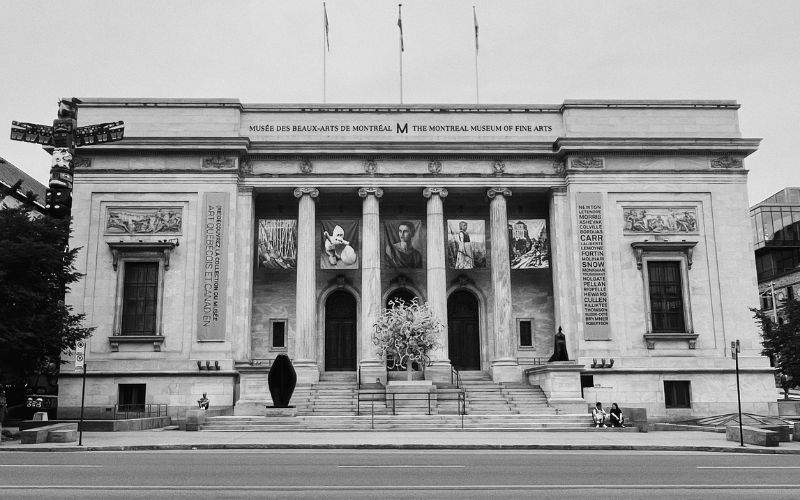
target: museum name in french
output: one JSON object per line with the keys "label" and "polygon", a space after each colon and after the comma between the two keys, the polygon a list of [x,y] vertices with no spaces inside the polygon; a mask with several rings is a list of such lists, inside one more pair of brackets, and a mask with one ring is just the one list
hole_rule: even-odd
{"label": "museum name in french", "polygon": [[552,132],[552,125],[506,124],[489,124],[475,125],[427,124],[417,125],[405,123],[396,123],[395,125],[379,124],[366,125],[362,124],[346,125],[348,124],[304,125],[272,124],[258,124],[249,126],[249,132],[279,132],[312,133],[361,132],[371,132],[405,134],[410,132],[417,133],[431,133],[486,132],[512,132],[516,133],[535,132]]}

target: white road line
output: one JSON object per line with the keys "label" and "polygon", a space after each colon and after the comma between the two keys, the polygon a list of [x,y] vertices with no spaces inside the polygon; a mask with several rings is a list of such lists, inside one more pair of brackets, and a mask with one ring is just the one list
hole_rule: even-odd
{"label": "white road line", "polygon": [[697,469],[800,469],[800,466],[698,466]]}
{"label": "white road line", "polygon": [[102,468],[102,465],[93,465],[53,464],[0,464],[0,467],[46,467],[50,468],[57,467],[80,468]]}
{"label": "white road line", "polygon": [[337,468],[464,468],[467,466],[461,465],[338,465]]}
{"label": "white road line", "polygon": [[[508,485],[504,484],[488,485],[397,485],[393,487],[413,491],[439,491],[462,490],[467,491],[478,490],[482,491],[503,490],[639,490],[753,490],[800,490],[800,484],[686,484],[615,484],[605,485],[593,483],[582,485],[551,484],[547,485]],[[194,488],[201,487],[203,491],[327,491],[384,491],[392,486],[382,485],[315,485],[311,486],[277,485],[255,485],[251,486],[231,485],[227,486],[211,485],[193,485]],[[110,485],[15,485],[0,484],[0,490],[58,490],[149,491],[186,491],[186,485],[130,485],[126,486]]]}

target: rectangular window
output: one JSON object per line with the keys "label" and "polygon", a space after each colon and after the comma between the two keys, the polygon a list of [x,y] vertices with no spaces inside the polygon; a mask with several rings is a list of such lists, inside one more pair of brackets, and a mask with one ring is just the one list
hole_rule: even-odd
{"label": "rectangular window", "polygon": [[772,296],[769,290],[766,290],[766,295],[762,295],[761,298],[761,306],[762,311],[767,310],[772,310],[773,308]]}
{"label": "rectangular window", "polygon": [[691,408],[690,387],[690,381],[664,381],[665,404],[666,408]]}
{"label": "rectangular window", "polygon": [[146,384],[118,384],[118,412],[139,412],[144,411],[146,388]]}
{"label": "rectangular window", "polygon": [[277,349],[282,349],[286,348],[286,320],[271,320],[272,330],[272,348]]}
{"label": "rectangular window", "polygon": [[662,333],[686,332],[681,277],[681,264],[677,261],[648,261],[649,291],[653,332]]}
{"label": "rectangular window", "polygon": [[517,319],[518,324],[519,342],[520,347],[533,347],[533,319]]}
{"label": "rectangular window", "polygon": [[156,328],[159,262],[126,262],[124,270],[123,303],[121,335],[157,335]]}

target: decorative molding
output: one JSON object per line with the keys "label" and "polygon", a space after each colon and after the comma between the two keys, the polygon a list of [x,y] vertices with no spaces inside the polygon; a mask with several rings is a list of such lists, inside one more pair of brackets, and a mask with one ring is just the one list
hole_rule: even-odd
{"label": "decorative molding", "polygon": [[728,155],[724,156],[721,156],[710,160],[710,164],[711,168],[720,168],[724,169],[739,168],[743,168],[743,160],[739,158]]}
{"label": "decorative molding", "polygon": [[165,340],[164,336],[158,335],[116,335],[108,337],[110,344],[111,352],[119,352],[119,343],[142,344],[152,343],[154,352],[161,352],[161,346]]}
{"label": "decorative molding", "polygon": [[492,166],[493,172],[495,176],[502,176],[505,172],[506,166],[504,162],[500,160],[498,160],[493,162]]}
{"label": "decorative molding", "polygon": [[300,198],[304,195],[308,195],[312,198],[316,198],[319,196],[319,192],[317,188],[311,187],[299,187],[294,189],[293,193],[295,198]]}
{"label": "decorative molding", "polygon": [[687,268],[692,269],[693,250],[697,243],[694,241],[683,241],[679,242],[669,241],[644,241],[631,243],[631,245],[634,251],[637,263],[637,269],[642,270],[642,260],[644,252],[671,252],[684,253],[687,258]]}
{"label": "decorative molding", "polygon": [[74,157],[72,162],[74,168],[92,168],[92,161],[90,158],[80,157]]}
{"label": "decorative molding", "polygon": [[436,159],[431,161],[428,164],[428,169],[431,174],[437,174],[441,173],[442,169],[442,164],[440,160]]}
{"label": "decorative molding", "polygon": [[474,281],[468,276],[464,274],[460,274],[451,282],[451,286],[457,286],[461,288],[472,286],[476,286],[475,285]]}
{"label": "decorative molding", "polygon": [[182,234],[182,208],[164,208],[109,208],[106,215],[105,234]]}
{"label": "decorative molding", "polygon": [[378,168],[377,164],[375,160],[370,159],[370,160],[365,161],[363,165],[365,173],[373,177],[376,173]]}
{"label": "decorative molding", "polygon": [[231,169],[235,168],[235,161],[233,158],[225,157],[221,155],[215,155],[217,156],[204,158],[202,161],[202,168],[208,168],[221,170],[224,169]]}
{"label": "decorative molding", "polygon": [[496,188],[489,188],[487,192],[487,196],[491,199],[498,195],[506,197],[511,197],[512,193],[509,188],[501,187]]}
{"label": "decorative molding", "polygon": [[107,242],[112,252],[112,265],[114,270],[117,271],[120,256],[124,254],[136,254],[151,253],[163,256],[164,262],[164,269],[168,271],[170,262],[170,252],[179,244],[176,238],[174,241],[140,242],[123,241],[117,242]]}
{"label": "decorative molding", "polygon": [[365,198],[369,195],[373,195],[377,198],[381,198],[383,195],[383,189],[379,187],[363,187],[358,189],[358,194],[361,198]]}
{"label": "decorative molding", "polygon": [[644,336],[648,351],[654,349],[656,341],[674,341],[687,340],[689,349],[696,349],[696,340],[699,334],[691,333],[646,333]]}
{"label": "decorative molding", "polygon": [[350,281],[342,274],[338,274],[340,275],[335,276],[333,280],[331,280],[330,284],[340,289],[347,287],[352,287]]}
{"label": "decorative molding", "polygon": [[239,163],[240,165],[240,172],[245,175],[253,175],[253,167],[249,160],[245,159],[241,159]]}
{"label": "decorative molding", "polygon": [[305,174],[309,174],[313,172],[313,164],[310,159],[306,158],[300,162],[299,167],[300,172]]}
{"label": "decorative molding", "polygon": [[603,169],[605,165],[604,164],[604,158],[598,157],[594,157],[582,156],[584,157],[570,158],[570,168],[595,169]]}
{"label": "decorative molding", "polygon": [[564,186],[553,186],[549,188],[549,192],[554,196],[565,196],[568,189]]}
{"label": "decorative molding", "polygon": [[448,196],[448,192],[447,188],[441,187],[426,187],[423,191],[423,195],[425,198],[429,198],[433,195],[437,195],[441,198],[445,198]]}
{"label": "decorative molding", "polygon": [[552,165],[555,173],[557,175],[564,175],[566,172],[566,164],[564,160],[555,160]]}
{"label": "decorative molding", "polygon": [[624,225],[623,229],[625,233],[652,234],[698,234],[697,213],[696,207],[677,207],[623,207],[623,217]]}

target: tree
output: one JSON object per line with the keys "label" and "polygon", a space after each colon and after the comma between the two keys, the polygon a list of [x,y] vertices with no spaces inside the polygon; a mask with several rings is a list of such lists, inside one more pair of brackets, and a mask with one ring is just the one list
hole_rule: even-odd
{"label": "tree", "polygon": [[777,370],[781,379],[781,383],[788,396],[788,388],[800,384],[800,301],[789,299],[783,304],[783,324],[775,323],[771,314],[757,309],[752,309],[756,322],[760,325],[763,347],[762,354],[775,360]]}
{"label": "tree", "polygon": [[[93,329],[82,326],[84,314],[74,314],[71,306],[64,304],[64,296],[71,284],[76,282],[83,276],[73,267],[78,249],[66,249],[66,242],[70,231],[68,219],[61,220],[37,214],[32,211],[33,196],[29,196],[27,203],[15,208],[0,209],[0,307],[0,381],[18,382],[33,374],[56,374],[62,351],[73,349],[76,341],[87,337]],[[7,189],[0,193],[0,199],[9,193]],[[9,189],[18,188],[18,184]]]}
{"label": "tree", "polygon": [[427,367],[430,363],[429,353],[439,346],[438,337],[444,326],[436,319],[426,304],[419,304],[416,298],[408,304],[402,300],[395,300],[389,303],[390,307],[383,310],[373,327],[373,342],[378,348],[378,355],[388,363],[388,369],[401,368],[407,371],[408,380],[412,380],[413,366],[414,362]]}

